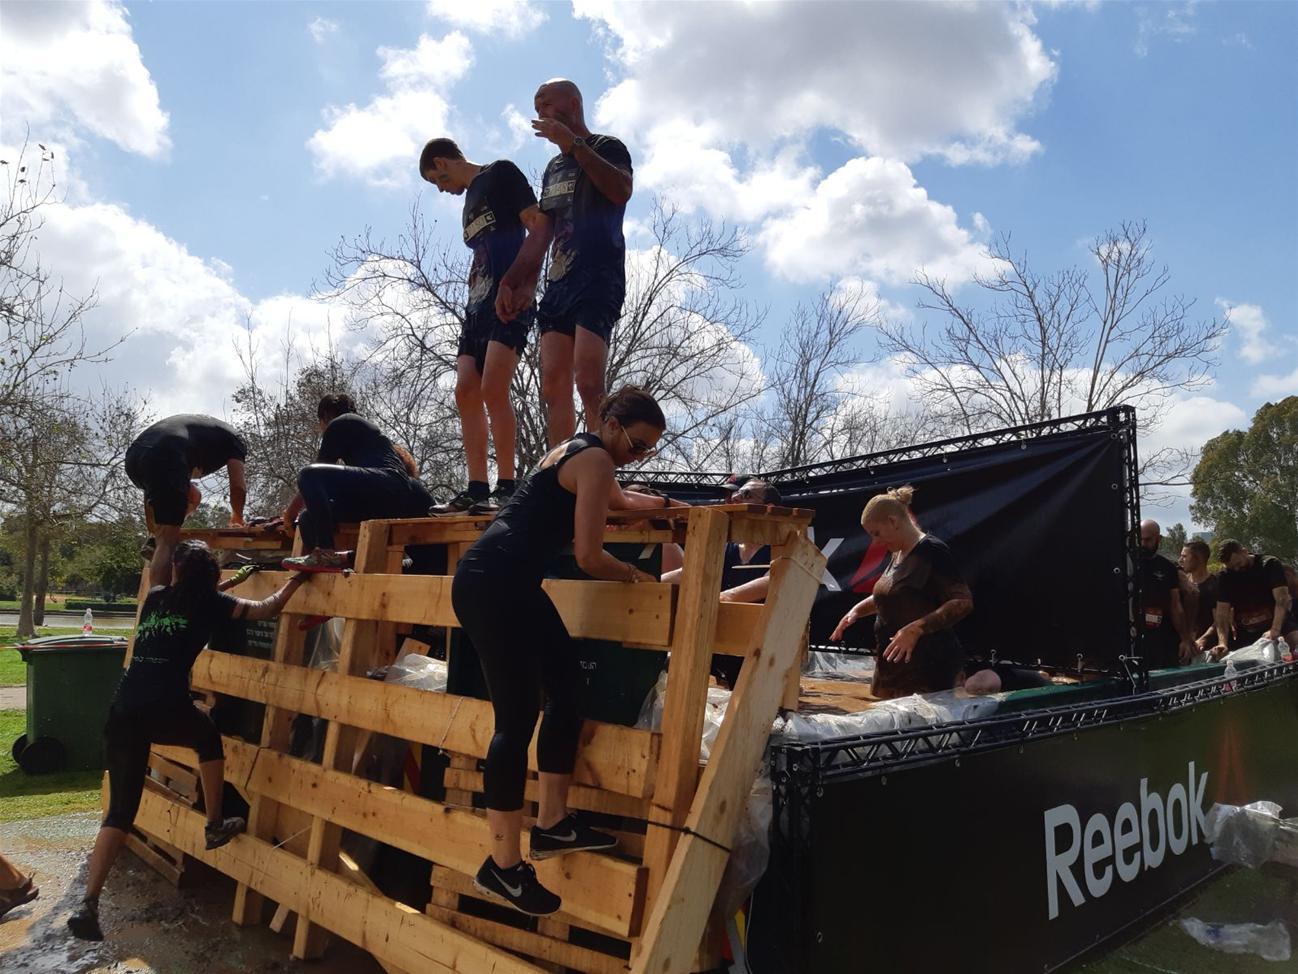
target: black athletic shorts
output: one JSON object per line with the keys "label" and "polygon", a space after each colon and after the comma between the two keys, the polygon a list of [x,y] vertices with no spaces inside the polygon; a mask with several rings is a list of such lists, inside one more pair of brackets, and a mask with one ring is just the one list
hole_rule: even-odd
{"label": "black athletic shorts", "polygon": [[521,356],[526,347],[527,335],[535,319],[536,309],[533,305],[523,311],[511,322],[501,322],[496,316],[490,303],[485,302],[476,310],[467,314],[461,330],[457,352],[457,356],[473,356],[479,375],[484,371],[488,342],[495,341],[505,345]]}
{"label": "black athletic shorts", "polygon": [[177,451],[132,445],[125,455],[125,470],[131,482],[144,491],[146,504],[151,508],[154,523],[159,525],[182,526],[187,511],[190,471],[183,454]]}
{"label": "black athletic shorts", "polygon": [[625,294],[625,282],[611,274],[571,272],[559,281],[547,284],[537,314],[538,332],[542,334],[552,331],[573,337],[577,326],[596,334],[607,344],[614,326],[621,315]]}

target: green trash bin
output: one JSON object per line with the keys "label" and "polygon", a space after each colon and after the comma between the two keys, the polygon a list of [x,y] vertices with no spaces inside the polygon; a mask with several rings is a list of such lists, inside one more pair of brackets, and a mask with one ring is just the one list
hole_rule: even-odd
{"label": "green trash bin", "polygon": [[16,647],[27,666],[27,731],[13,743],[12,754],[19,766],[30,775],[67,770],[94,770],[103,768],[103,731],[111,700],[122,673],[128,640],[119,636],[47,636]]}

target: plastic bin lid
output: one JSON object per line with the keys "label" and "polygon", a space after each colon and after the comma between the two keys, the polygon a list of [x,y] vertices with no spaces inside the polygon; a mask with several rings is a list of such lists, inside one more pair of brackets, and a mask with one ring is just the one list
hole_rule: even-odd
{"label": "plastic bin lid", "polygon": [[40,652],[70,650],[106,650],[125,649],[128,640],[125,636],[93,635],[56,635],[29,640],[13,647],[26,659],[28,652],[35,651]]}

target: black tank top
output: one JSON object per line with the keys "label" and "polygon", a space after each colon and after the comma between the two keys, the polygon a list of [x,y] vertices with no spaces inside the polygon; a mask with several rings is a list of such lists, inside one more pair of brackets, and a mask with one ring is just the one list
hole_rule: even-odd
{"label": "black tank top", "polygon": [[459,565],[514,581],[533,581],[539,585],[549,564],[574,538],[576,495],[563,487],[559,480],[559,470],[573,456],[591,447],[604,448],[601,439],[593,433],[580,433],[567,443],[563,454],[555,463],[534,473],[518,487],[512,498],[460,561]]}

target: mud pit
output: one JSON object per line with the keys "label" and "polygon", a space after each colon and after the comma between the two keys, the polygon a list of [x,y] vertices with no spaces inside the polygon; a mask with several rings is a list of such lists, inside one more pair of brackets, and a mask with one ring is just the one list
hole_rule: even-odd
{"label": "mud pit", "polygon": [[65,920],[75,904],[100,816],[93,812],[0,824],[0,849],[25,873],[35,871],[40,898],[0,919],[0,968],[7,974],[279,974],[301,971],[313,974],[381,974],[381,968],[366,954],[336,938],[322,960],[304,964],[289,959],[292,925],[276,936],[265,926],[243,930],[229,922],[234,882],[200,865],[190,865],[180,892],[126,851],[118,861],[101,899],[101,922],[107,939],[99,944],[77,941],[66,929]]}

